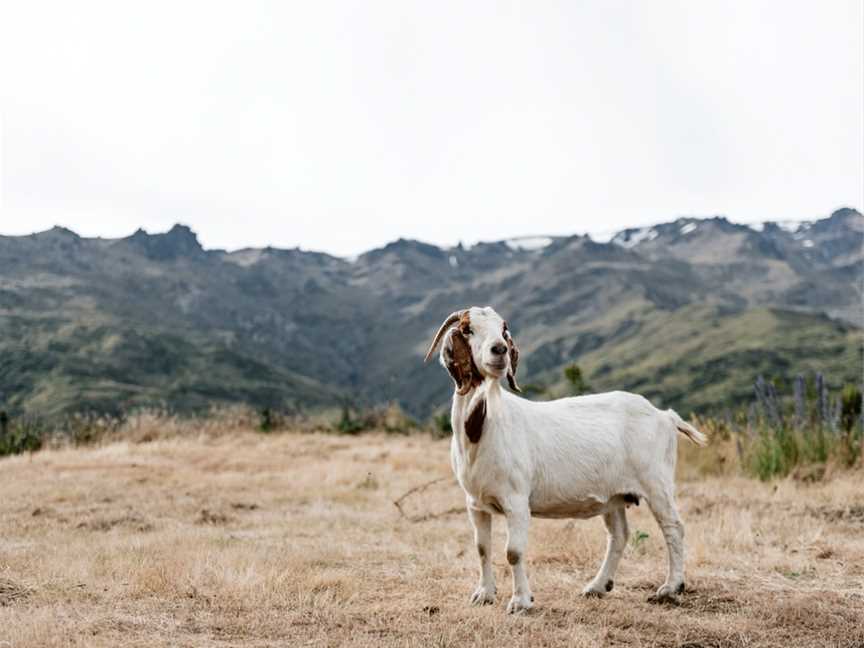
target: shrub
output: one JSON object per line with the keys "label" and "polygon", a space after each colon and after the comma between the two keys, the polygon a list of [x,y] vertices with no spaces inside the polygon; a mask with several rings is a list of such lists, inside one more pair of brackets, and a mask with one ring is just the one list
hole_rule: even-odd
{"label": "shrub", "polygon": [[564,369],[564,375],[569,384],[572,395],[577,396],[590,392],[591,388],[584,379],[581,368],[575,363],[568,366]]}
{"label": "shrub", "polygon": [[444,438],[452,433],[452,426],[449,412],[443,412],[433,417],[433,434],[437,437]]}
{"label": "shrub", "polygon": [[841,425],[843,429],[847,434],[851,433],[856,426],[860,429],[862,409],[862,393],[860,389],[854,385],[849,384],[845,385],[841,394]]}
{"label": "shrub", "polygon": [[266,433],[271,432],[282,426],[282,417],[270,408],[263,408],[259,413],[259,431]]}
{"label": "shrub", "polygon": [[764,481],[776,476],[786,476],[798,462],[800,455],[800,450],[795,436],[783,428],[776,430],[769,427],[762,430],[749,452],[749,461],[747,467],[751,473]]}
{"label": "shrub", "polygon": [[45,432],[41,425],[33,419],[22,418],[10,421],[3,412],[5,422],[0,428],[0,456],[10,455],[37,451],[42,447],[45,437]]}
{"label": "shrub", "polygon": [[58,427],[58,432],[76,446],[96,444],[103,441],[122,427],[125,422],[125,418],[89,413],[79,413],[67,417]]}
{"label": "shrub", "polygon": [[404,434],[416,429],[418,425],[413,419],[404,413],[396,403],[391,403],[385,406],[377,407],[360,410],[353,408],[347,404],[343,404],[340,418],[334,429],[343,434],[358,434],[365,431],[379,430],[394,433]]}
{"label": "shrub", "polygon": [[755,402],[748,416],[746,457],[742,464],[746,470],[763,480],[789,475],[793,469],[806,464],[824,464],[832,459],[844,465],[853,465],[861,452],[861,426],[856,424],[861,418],[861,390],[853,385],[846,385],[838,398],[832,399],[827,380],[818,372],[810,386],[801,374],[793,381],[794,391],[790,408],[784,408],[784,401],[778,396],[775,386],[779,381],[767,381],[760,375],[754,383]]}
{"label": "shrub", "polygon": [[341,416],[339,421],[336,427],[339,432],[343,434],[356,434],[367,429],[366,425],[362,419],[353,417],[350,409],[347,405],[343,405]]}

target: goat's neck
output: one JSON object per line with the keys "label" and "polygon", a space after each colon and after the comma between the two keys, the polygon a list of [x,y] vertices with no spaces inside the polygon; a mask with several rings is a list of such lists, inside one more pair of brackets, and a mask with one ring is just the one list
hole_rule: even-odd
{"label": "goat's neck", "polygon": [[462,410],[470,411],[473,407],[482,398],[486,398],[488,406],[490,400],[495,401],[500,398],[501,388],[500,381],[492,378],[485,378],[476,386],[471,388],[466,394],[462,395],[458,391],[454,392],[453,403]]}
{"label": "goat's neck", "polygon": [[490,415],[499,408],[502,401],[501,385],[499,380],[491,378],[485,378],[482,382],[462,396],[458,391],[454,393],[451,419],[454,435],[456,435],[461,448],[466,448],[472,444],[468,441],[465,429],[465,421],[474,408],[478,406],[482,400],[486,400],[486,424],[484,428],[484,434],[488,431]]}

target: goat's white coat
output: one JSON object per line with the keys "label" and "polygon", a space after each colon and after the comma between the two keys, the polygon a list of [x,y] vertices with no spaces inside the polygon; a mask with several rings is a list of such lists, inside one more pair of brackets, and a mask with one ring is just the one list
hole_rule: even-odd
{"label": "goat's white coat", "polygon": [[[703,445],[706,438],[671,410],[659,411],[643,397],[621,391],[541,402],[528,401],[501,389],[501,367],[489,365],[489,348],[501,340],[502,319],[491,309],[471,308],[471,347],[484,381],[464,396],[454,393],[451,414],[452,427],[451,460],[454,473],[463,488],[481,560],[480,583],[471,600],[475,605],[494,601],[495,587],[491,561],[491,514],[504,514],[508,525],[508,561],[512,565],[514,593],[507,610],[513,612],[530,608],[533,602],[523,562],[530,516],[586,518],[602,514],[609,535],[606,556],[596,577],[585,587],[585,595],[601,595],[612,588],[612,580],[628,538],[624,495],[635,496],[647,502],[663,532],[669,552],[669,568],[666,581],[657,592],[657,598],[672,598],[683,586],[683,528],[674,502],[674,478],[678,432]],[[485,398],[486,415],[479,443],[470,442],[465,431],[465,421],[474,408]],[[449,333],[442,346],[442,350],[450,341]]]}

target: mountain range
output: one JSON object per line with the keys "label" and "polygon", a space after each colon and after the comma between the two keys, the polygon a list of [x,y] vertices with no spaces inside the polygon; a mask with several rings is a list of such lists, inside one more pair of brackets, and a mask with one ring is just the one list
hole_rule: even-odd
{"label": "mountain range", "polygon": [[25,236],[0,237],[0,405],[13,413],[52,417],[78,411],[117,413],[141,406],[161,406],[181,412],[199,411],[218,403],[245,403],[258,407],[309,411],[346,403],[362,406],[395,401],[413,416],[425,417],[447,403],[451,387],[446,372],[422,359],[437,324],[452,310],[470,305],[492,305],[508,322],[521,351],[520,382],[539,398],[567,394],[562,368],[577,362],[594,390],[633,390],[684,413],[705,412],[749,401],[756,374],[788,379],[798,373],[822,371],[833,384],[862,381],[862,296],[864,292],[864,215],[847,207],[813,222],[740,225],[723,218],[684,218],[650,227],[620,231],[604,242],[582,235],[515,239],[444,248],[404,238],[351,259],[295,249],[205,250],[189,227],[177,225],[164,234],[140,231],[121,239],[83,238],[63,227]]}

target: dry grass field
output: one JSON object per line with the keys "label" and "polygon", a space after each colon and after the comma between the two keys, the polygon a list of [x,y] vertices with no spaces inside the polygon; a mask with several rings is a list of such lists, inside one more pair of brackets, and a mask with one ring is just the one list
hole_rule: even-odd
{"label": "dry grass field", "polygon": [[[682,463],[678,498],[687,531],[688,591],[677,606],[654,606],[645,601],[665,575],[665,555],[661,537],[645,506],[630,509],[631,541],[616,580],[616,589],[602,600],[583,600],[579,592],[601,561],[605,539],[601,521],[534,521],[527,557],[537,607],[525,616],[510,617],[503,611],[510,594],[501,519],[495,521],[495,560],[498,582],[498,604],[477,609],[466,605],[476,579],[476,557],[466,515],[448,510],[463,503],[449,470],[448,441],[371,434],[357,437],[286,433],[272,436],[237,429],[230,434],[182,435],[140,443],[117,441],[98,447],[55,449],[0,460],[0,647],[85,646],[497,646],[864,647],[864,477],[860,468],[814,484],[788,480],[767,484],[732,476],[699,477],[687,469],[693,449]],[[403,516],[392,502],[407,490],[438,477],[445,479],[405,499]]]}

